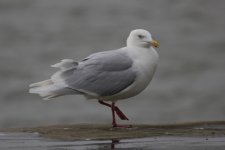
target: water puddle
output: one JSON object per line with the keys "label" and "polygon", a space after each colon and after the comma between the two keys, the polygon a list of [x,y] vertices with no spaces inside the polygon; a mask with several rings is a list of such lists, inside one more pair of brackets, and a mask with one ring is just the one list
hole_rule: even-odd
{"label": "water puddle", "polygon": [[200,149],[206,150],[209,149],[214,149],[221,150],[225,149],[225,137],[173,137],[175,136],[169,137],[161,137],[139,138],[135,139],[113,140],[108,140],[102,141],[94,140],[74,141],[70,141],[54,140],[41,137],[38,133],[0,133],[0,149],[9,150],[22,150],[26,149],[39,150],[47,149],[48,150],[70,150],[74,149],[79,150],[98,150],[109,149],[136,150],[140,149],[141,150],[147,150],[151,149],[160,150],[173,150],[175,149],[184,150],[193,149],[191,150]]}

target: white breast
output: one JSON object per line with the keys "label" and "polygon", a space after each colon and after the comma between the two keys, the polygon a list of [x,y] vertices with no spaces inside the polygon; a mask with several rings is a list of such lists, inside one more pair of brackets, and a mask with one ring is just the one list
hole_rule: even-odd
{"label": "white breast", "polygon": [[149,49],[145,48],[142,49],[138,48],[138,50],[134,49],[130,50],[128,54],[132,58],[134,62],[132,67],[135,72],[137,72],[137,77],[134,83],[119,93],[112,96],[105,98],[110,101],[111,101],[124,99],[135,96],[145,89],[148,85],[150,81],[151,81],[156,69],[158,60],[158,53],[152,48]]}

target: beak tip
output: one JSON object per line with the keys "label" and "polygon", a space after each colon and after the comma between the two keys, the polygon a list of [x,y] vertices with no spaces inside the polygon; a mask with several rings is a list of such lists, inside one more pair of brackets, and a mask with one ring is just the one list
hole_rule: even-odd
{"label": "beak tip", "polygon": [[153,40],[149,43],[152,43],[150,44],[156,48],[158,48],[160,45],[158,41],[154,40]]}

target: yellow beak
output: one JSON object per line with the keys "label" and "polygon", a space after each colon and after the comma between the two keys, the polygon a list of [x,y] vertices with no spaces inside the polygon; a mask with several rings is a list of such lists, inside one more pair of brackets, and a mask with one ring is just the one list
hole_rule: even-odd
{"label": "yellow beak", "polygon": [[160,45],[158,41],[153,40],[149,42],[151,43],[150,44],[156,48],[158,48]]}

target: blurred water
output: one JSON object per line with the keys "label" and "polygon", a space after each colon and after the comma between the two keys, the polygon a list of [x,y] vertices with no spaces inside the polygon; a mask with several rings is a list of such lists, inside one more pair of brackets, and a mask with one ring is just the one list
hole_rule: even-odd
{"label": "blurred water", "polygon": [[64,1],[60,0],[0,0],[0,114],[0,127],[36,126],[49,124],[72,123],[110,123],[111,118],[109,109],[101,106],[95,101],[86,101],[82,96],[71,96],[61,97],[51,101],[42,101],[38,96],[28,94],[28,84],[46,79],[57,70],[48,67],[64,58],[70,58],[78,60],[94,52],[119,48],[125,45],[126,38],[132,29],[141,28],[151,31],[154,38],[160,41],[161,46],[158,50],[160,57],[160,64],[151,85],[140,95],[125,101],[118,102],[119,107],[128,115],[132,123],[170,123],[184,121],[219,120],[225,120],[225,68],[225,17],[225,2],[220,0],[191,0],[187,1],[171,0],[115,0],[111,1],[101,0],[68,0]]}

